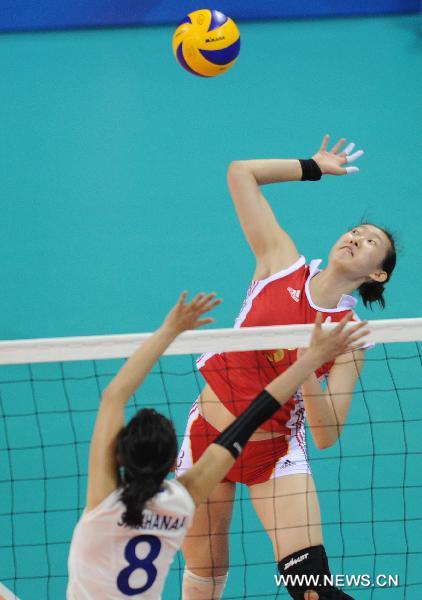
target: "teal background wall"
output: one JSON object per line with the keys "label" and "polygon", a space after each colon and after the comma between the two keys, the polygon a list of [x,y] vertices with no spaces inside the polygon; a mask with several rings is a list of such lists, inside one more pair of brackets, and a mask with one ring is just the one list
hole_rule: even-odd
{"label": "teal background wall", "polygon": [[[412,317],[421,315],[420,230],[422,41],[420,18],[408,17],[240,24],[243,45],[239,60],[231,72],[212,81],[195,78],[178,67],[171,53],[171,27],[1,36],[0,40],[0,170],[2,207],[0,323],[2,339],[151,331],[181,290],[216,289],[225,300],[216,313],[218,328],[232,325],[253,270],[253,259],[238,225],[226,187],[225,172],[231,159],[259,157],[307,157],[316,150],[324,133],[347,137],[365,150],[359,175],[303,184],[294,183],[268,187],[265,191],[278,217],[307,258],[325,257],[339,235],[363,216],[398,232],[401,249],[398,266],[387,292],[385,312],[359,310],[361,316],[376,318]],[[99,389],[116,365],[76,365],[3,368],[0,373],[0,479],[0,527],[5,533],[0,548],[0,578],[26,600],[64,597],[67,545],[83,496],[86,453]],[[379,347],[362,381],[367,392],[358,391],[348,430],[338,446],[323,455],[311,452],[326,523],[326,539],[335,572],[399,571],[408,599],[422,589],[416,566],[420,555],[420,479],[417,474],[422,450],[417,428],[422,415],[412,389],[420,387],[420,351],[411,345],[391,350],[394,379]],[[275,591],[271,550],[249,506],[245,489],[234,516],[231,575],[226,597],[270,597]],[[185,417],[197,388],[191,376],[170,379],[170,407],[157,377],[141,395],[175,416],[179,435],[183,432]],[[402,589],[361,591],[359,598],[404,598]],[[177,563],[164,598],[177,598],[179,572]],[[355,517],[360,524],[339,525]],[[337,494],[346,487],[359,491]]]}

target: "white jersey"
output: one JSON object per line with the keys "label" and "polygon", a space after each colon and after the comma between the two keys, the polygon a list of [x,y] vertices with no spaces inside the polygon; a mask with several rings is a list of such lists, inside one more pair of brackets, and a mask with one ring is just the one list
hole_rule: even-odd
{"label": "white jersey", "polygon": [[67,593],[67,600],[118,600],[132,598],[141,598],[147,600],[159,600],[172,561],[184,538],[193,518],[195,507],[192,497],[181,483],[175,479],[162,482],[163,486],[159,493],[146,503],[140,528],[129,528],[122,525],[121,517],[126,508],[119,499],[121,488],[114,491],[101,503],[91,511],[83,513],[74,531],[68,560],[69,578]]}

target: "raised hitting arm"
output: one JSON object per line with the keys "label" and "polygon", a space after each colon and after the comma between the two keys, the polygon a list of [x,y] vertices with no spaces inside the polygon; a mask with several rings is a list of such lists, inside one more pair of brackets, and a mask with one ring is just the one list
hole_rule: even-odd
{"label": "raised hitting arm", "polygon": [[238,217],[246,238],[256,258],[257,265],[255,278],[262,278],[290,266],[300,257],[293,241],[288,234],[278,223],[270,206],[261,191],[260,186],[268,184],[302,180],[302,178],[325,175],[342,175],[358,171],[357,167],[344,167],[345,164],[354,161],[362,155],[362,151],[352,152],[355,145],[349,144],[344,151],[338,152],[346,140],[342,137],[331,150],[327,150],[328,135],[323,138],[321,146],[312,158],[314,165],[308,161],[302,162],[297,159],[272,159],[235,161],[230,164],[227,178],[230,192]]}

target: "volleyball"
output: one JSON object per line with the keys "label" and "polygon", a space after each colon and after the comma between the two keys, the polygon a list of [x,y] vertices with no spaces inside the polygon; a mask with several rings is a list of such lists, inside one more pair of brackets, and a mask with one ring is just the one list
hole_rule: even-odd
{"label": "volleyball", "polygon": [[194,75],[205,77],[212,77],[222,74],[232,67],[238,56],[240,49],[240,32],[234,21],[219,11],[206,9],[201,9],[190,13],[180,22],[173,36],[173,51],[177,60],[182,67]]}

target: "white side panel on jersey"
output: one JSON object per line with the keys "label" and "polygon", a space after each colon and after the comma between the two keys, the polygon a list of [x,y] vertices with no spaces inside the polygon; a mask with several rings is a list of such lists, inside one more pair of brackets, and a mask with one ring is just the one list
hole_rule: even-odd
{"label": "white side panel on jersey", "polygon": [[293,395],[295,399],[295,402],[290,412],[289,420],[286,422],[286,426],[291,430],[291,437],[294,437],[299,430],[304,426],[304,422],[305,410],[303,396],[301,389],[299,389]]}

